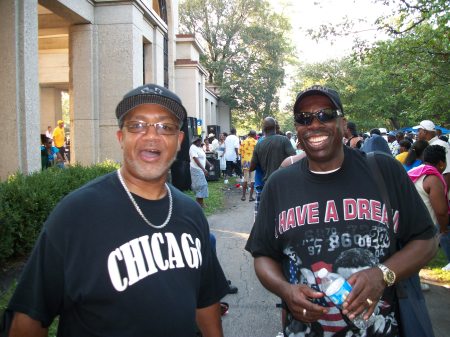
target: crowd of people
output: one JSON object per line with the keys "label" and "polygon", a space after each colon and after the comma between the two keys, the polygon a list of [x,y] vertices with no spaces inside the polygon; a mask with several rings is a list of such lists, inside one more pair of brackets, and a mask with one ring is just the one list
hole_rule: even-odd
{"label": "crowd of people", "polygon": [[[206,156],[213,153],[218,162],[226,185],[232,175],[243,181],[242,201],[255,201],[255,220],[245,248],[253,256],[255,271],[261,283],[281,299],[283,309],[282,324],[284,336],[389,336],[401,336],[409,323],[401,316],[396,290],[399,282],[413,276],[433,258],[440,244],[449,259],[449,205],[450,153],[448,141],[439,137],[433,121],[424,120],[416,127],[417,137],[395,133],[384,135],[376,128],[367,136],[358,135],[355,123],[348,121],[338,91],[320,86],[313,86],[299,93],[292,107],[296,138],[291,131],[283,135],[276,120],[270,116],[263,119],[261,135],[250,129],[244,139],[239,138],[234,127],[229,134],[210,134],[204,139],[193,137],[189,151],[191,180],[196,202],[166,182],[169,169],[185,136],[180,130],[187,113],[179,97],[165,88],[152,83],[134,89],[125,95],[115,110],[118,126],[117,137],[123,156],[122,168],[88,183],[64,198],[51,213],[44,226],[2,320],[1,336],[46,336],[50,324],[59,315],[58,336],[187,336],[222,337],[221,316],[224,310],[223,296],[237,291],[225,277],[216,255],[215,240],[203,211],[208,193],[207,173],[215,165]],[[349,287],[341,305],[335,305],[329,294],[325,295],[319,269],[346,277]],[[64,151],[58,148],[60,136],[54,134],[43,144],[48,154],[63,158]],[[381,187],[368,158],[374,159],[383,183]],[[359,316],[368,323],[363,327],[354,323]]]}

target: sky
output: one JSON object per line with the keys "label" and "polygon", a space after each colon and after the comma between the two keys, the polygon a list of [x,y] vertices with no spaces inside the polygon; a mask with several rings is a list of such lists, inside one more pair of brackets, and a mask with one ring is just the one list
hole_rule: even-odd
{"label": "sky", "polygon": [[[377,17],[389,10],[387,7],[379,3],[374,3],[374,0],[272,0],[271,3],[275,10],[290,18],[291,22],[293,35],[292,39],[297,48],[299,58],[308,63],[321,62],[331,58],[341,57],[347,55],[351,52],[352,42],[356,36],[371,41],[384,38],[382,34],[374,29],[374,23]],[[318,42],[311,40],[308,36],[306,29],[317,28],[322,24],[332,25],[342,22],[345,16],[355,21],[364,20],[365,22],[359,23],[355,30],[366,32],[338,38],[333,44],[326,40],[322,40]]]}
{"label": "sky", "polygon": [[[283,14],[290,19],[292,27],[292,40],[297,50],[298,60],[307,63],[325,62],[328,59],[339,58],[350,54],[355,37],[373,42],[387,37],[380,32],[376,31],[374,23],[377,18],[384,13],[386,14],[389,8],[379,3],[375,3],[374,0],[272,0],[270,2],[274,10]],[[358,24],[353,28],[360,33],[335,38],[333,43],[325,39],[315,41],[308,37],[307,29],[317,29],[323,24],[330,25],[342,23],[346,16]],[[285,82],[285,86],[279,90],[280,104],[280,109],[283,109],[292,99],[290,96],[290,88],[292,85],[292,78],[286,75]],[[286,73],[291,75],[295,72],[292,66],[287,66]]]}

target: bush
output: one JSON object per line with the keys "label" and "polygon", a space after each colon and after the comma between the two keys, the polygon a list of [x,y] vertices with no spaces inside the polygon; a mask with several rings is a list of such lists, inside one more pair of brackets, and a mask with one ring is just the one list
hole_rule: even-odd
{"label": "bush", "polygon": [[70,166],[65,169],[53,168],[27,175],[20,173],[10,176],[7,181],[0,183],[0,267],[9,259],[26,256],[30,252],[45,221],[49,214],[61,198],[94,178],[116,170],[119,166],[109,160],[99,164],[87,167],[79,165]]}

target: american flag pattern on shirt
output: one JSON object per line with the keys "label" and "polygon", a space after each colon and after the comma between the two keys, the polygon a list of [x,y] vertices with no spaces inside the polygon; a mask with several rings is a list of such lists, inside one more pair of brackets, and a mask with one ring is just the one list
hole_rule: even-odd
{"label": "american flag pattern on shirt", "polygon": [[[337,332],[348,326],[347,325],[339,309],[326,297],[323,297],[327,305],[330,309],[328,313],[324,315],[324,319],[319,321],[323,328],[324,332],[324,336],[331,336]],[[321,279],[317,275],[318,271],[323,268],[327,269],[330,273],[332,270],[331,265],[322,262],[318,262],[310,266],[313,272],[318,286],[320,289]]]}
{"label": "american flag pattern on shirt", "polygon": [[[323,268],[332,271],[332,265],[322,262],[318,262],[310,266],[313,269],[310,271],[304,268],[301,269],[296,260],[291,255],[291,259],[289,261],[289,282],[292,284],[297,284],[302,283],[318,291],[321,291],[320,286],[320,279],[317,275],[318,271]],[[329,312],[323,316],[323,319],[318,321],[322,327],[324,337],[330,337],[347,327],[347,325],[339,309],[326,297],[313,300],[314,303],[331,308]],[[287,322],[288,326],[291,322]],[[308,336],[308,334],[304,334],[304,336]]]}

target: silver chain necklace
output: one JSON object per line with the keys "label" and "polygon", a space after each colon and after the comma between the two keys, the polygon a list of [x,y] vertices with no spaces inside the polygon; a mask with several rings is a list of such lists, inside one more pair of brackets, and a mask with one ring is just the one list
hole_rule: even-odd
{"label": "silver chain necklace", "polygon": [[171,192],[169,186],[165,182],[165,186],[167,190],[169,198],[169,209],[167,217],[163,224],[157,226],[151,223],[145,216],[135,200],[127,187],[121,174],[120,169],[117,170],[117,175],[122,185],[130,200],[134,206],[136,210],[143,220],[150,226],[156,229],[160,229],[166,226],[169,222],[171,218],[173,205],[173,201]]}

